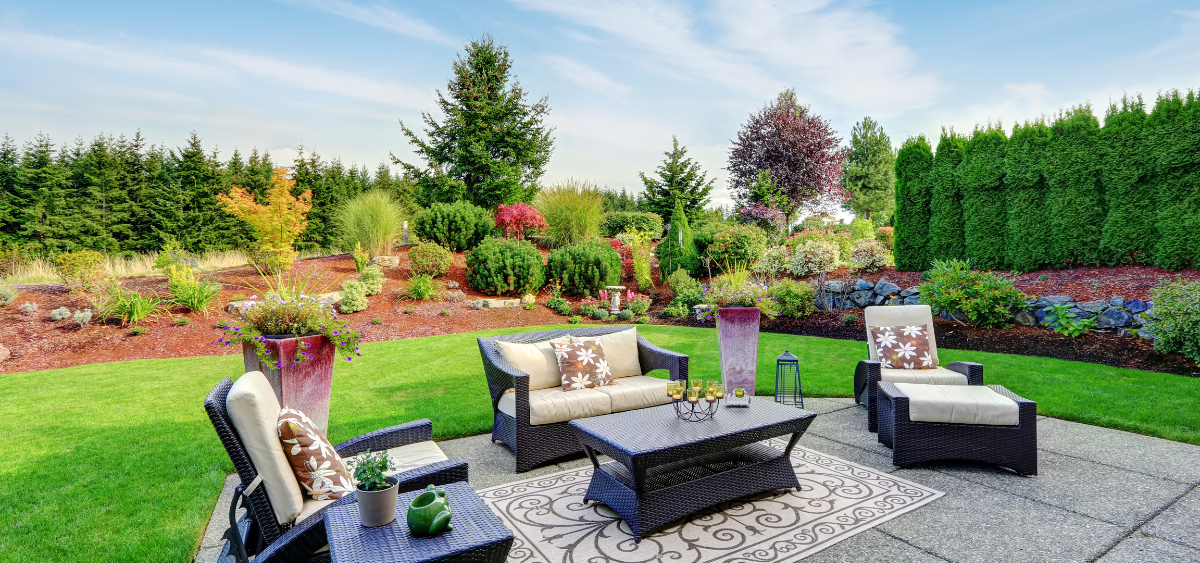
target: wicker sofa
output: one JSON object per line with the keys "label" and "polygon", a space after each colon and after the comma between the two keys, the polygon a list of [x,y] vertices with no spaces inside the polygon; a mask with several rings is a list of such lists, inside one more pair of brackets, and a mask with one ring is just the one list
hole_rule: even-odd
{"label": "wicker sofa", "polygon": [[[637,363],[642,376],[614,379],[614,385],[601,388],[562,392],[561,385],[516,368],[508,362],[498,347],[505,347],[502,343],[523,344],[537,344],[557,339],[595,337],[628,338],[626,331],[634,331],[633,326],[619,326],[550,331],[478,338],[494,412],[493,440],[505,443],[515,453],[515,471],[524,472],[550,460],[573,454],[583,454],[583,449],[568,425],[571,419],[663,404],[668,401],[665,390],[666,381],[643,376],[652,370],[667,369],[671,380],[686,380],[688,376],[688,357],[653,345],[635,331]],[[586,404],[575,401],[577,397],[595,399]],[[613,395],[606,405],[603,392]],[[610,348],[605,346],[605,355],[611,357]],[[659,384],[663,385],[661,390],[652,387]],[[567,404],[569,400],[580,404]]]}

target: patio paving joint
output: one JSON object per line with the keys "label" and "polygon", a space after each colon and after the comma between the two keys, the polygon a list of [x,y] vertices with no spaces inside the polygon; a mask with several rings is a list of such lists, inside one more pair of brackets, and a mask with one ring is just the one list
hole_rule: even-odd
{"label": "patio paving joint", "polygon": [[929,549],[918,546],[904,539],[886,531],[881,527],[877,526],[871,529],[895,540],[928,555],[950,563],[954,563],[954,560],[939,554]]}
{"label": "patio paving joint", "polygon": [[1098,561],[1125,541],[1136,534],[1140,534],[1191,549],[1195,549],[1193,546],[1168,538],[1142,531],[1142,528],[1159,516],[1174,506],[1187,496],[1200,488],[1200,483],[1192,486],[1174,499],[1136,524],[1132,526],[1130,530],[1101,552],[1093,561]]}
{"label": "patio paving joint", "polygon": [[1046,448],[1038,447],[1038,452],[1044,452],[1085,462],[1127,472],[1184,485],[1195,485],[1200,484],[1200,482],[1196,482],[1182,481],[1149,473],[1126,467],[1117,466],[1101,461],[1086,458]]}

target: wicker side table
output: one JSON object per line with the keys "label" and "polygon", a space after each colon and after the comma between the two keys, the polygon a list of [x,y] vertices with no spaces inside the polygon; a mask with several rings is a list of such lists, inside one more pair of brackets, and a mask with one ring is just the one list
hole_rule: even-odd
{"label": "wicker side table", "polygon": [[336,504],[325,510],[325,523],[332,562],[364,562],[395,563],[458,562],[505,563],[514,538],[512,532],[503,524],[466,483],[456,482],[444,485],[453,513],[453,530],[434,537],[413,537],[406,524],[407,509],[409,504],[422,490],[399,494],[397,519],[391,523],[377,528],[366,528],[361,525],[358,509],[354,501]]}

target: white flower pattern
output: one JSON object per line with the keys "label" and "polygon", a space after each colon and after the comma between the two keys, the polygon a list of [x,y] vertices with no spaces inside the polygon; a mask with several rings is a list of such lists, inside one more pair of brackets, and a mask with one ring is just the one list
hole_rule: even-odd
{"label": "white flower pattern", "polygon": [[605,357],[602,344],[596,340],[579,341],[569,344],[555,345],[559,370],[562,375],[562,387],[564,391],[569,391],[592,388],[612,384],[612,368]]}
{"label": "white flower pattern", "polygon": [[878,348],[888,348],[897,342],[895,334],[890,330],[876,335],[876,342]]}
{"label": "white flower pattern", "polygon": [[589,387],[592,382],[591,382],[589,374],[578,372],[571,379],[571,383],[570,385],[573,390],[584,389]]}
{"label": "white flower pattern", "polygon": [[332,500],[340,498],[354,490],[354,486],[343,460],[318,430],[313,422],[302,412],[286,404],[280,411],[277,428],[281,443],[285,445],[285,453],[299,482],[307,495],[315,500]]}
{"label": "white flower pattern", "polygon": [[869,327],[869,331],[874,339],[881,367],[896,369],[932,369],[937,366],[933,358],[929,340],[931,333],[928,325],[906,325],[902,326]]}

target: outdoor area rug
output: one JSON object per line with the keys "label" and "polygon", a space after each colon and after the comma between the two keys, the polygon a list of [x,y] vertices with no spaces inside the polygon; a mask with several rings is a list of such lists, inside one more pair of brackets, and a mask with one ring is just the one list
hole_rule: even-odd
{"label": "outdoor area rug", "polygon": [[[627,525],[608,507],[598,502],[582,503],[593,469],[573,470],[481,490],[477,492],[517,537],[507,561],[514,563],[654,562],[667,561],[678,563],[796,561],[941,497],[943,492],[808,449],[796,446],[791,457],[802,489],[771,492],[714,506],[661,529],[635,543]],[[786,445],[773,440],[781,450]]]}

